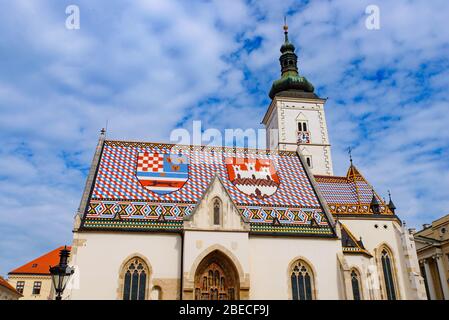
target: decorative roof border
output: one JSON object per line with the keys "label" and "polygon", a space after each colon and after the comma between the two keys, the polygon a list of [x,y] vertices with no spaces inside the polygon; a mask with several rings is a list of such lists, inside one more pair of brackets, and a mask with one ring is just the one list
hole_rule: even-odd
{"label": "decorative roof border", "polygon": [[296,154],[296,151],[274,150],[264,149],[246,148],[234,147],[218,146],[196,145],[187,145],[179,144],[147,142],[130,141],[118,140],[104,140],[104,144],[109,146],[138,147],[154,147],[162,149],[170,149],[175,146],[185,150],[187,149],[191,151],[195,150],[206,151],[219,151],[224,153],[229,152],[239,152],[244,154],[261,155],[276,155],[285,156],[283,155],[292,156]]}
{"label": "decorative roof border", "polygon": [[[370,215],[374,214],[370,207],[370,203],[352,204],[329,203],[328,204],[329,208],[332,213],[333,214],[337,215],[338,214],[359,214]],[[391,216],[392,214],[389,210],[387,205],[381,205],[379,206],[380,214],[382,215],[386,215]]]}

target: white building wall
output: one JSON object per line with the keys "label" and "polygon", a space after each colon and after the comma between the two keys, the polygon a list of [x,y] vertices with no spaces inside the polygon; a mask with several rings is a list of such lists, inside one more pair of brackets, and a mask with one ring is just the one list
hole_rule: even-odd
{"label": "white building wall", "polygon": [[[306,147],[309,151],[312,158],[312,165],[311,169],[314,174],[329,175],[333,175],[333,170],[330,145],[324,109],[324,100],[318,99],[300,99],[277,97],[270,107],[271,112],[265,123],[270,147],[277,144],[279,150],[297,151],[298,125],[298,121],[306,121],[311,140],[309,144],[301,144],[301,147]],[[278,131],[269,131],[274,128]]]}
{"label": "white building wall", "polygon": [[320,300],[327,299],[341,299],[339,287],[339,271],[337,257],[337,253],[341,251],[341,240],[333,239],[295,238],[291,237],[272,237],[250,236],[250,257],[251,255],[250,268],[250,299],[278,299],[286,300],[291,299],[291,293],[289,288],[290,276],[289,266],[296,260],[300,258],[309,263],[314,271],[315,281],[317,292],[316,298]]}
{"label": "white building wall", "polygon": [[[397,222],[390,220],[362,220],[342,219],[341,217],[340,221],[349,228],[356,238],[362,237],[363,244],[368,251],[373,254],[373,258],[369,261],[369,268],[374,271],[373,277],[379,279],[379,286],[374,285],[372,289],[374,295],[376,299],[386,299],[383,289],[383,283],[382,272],[379,257],[380,253],[379,250],[384,244],[392,251],[394,258],[394,264],[395,274],[397,281],[397,299],[418,299],[416,291],[411,288],[411,283],[409,279],[409,275],[410,271],[407,267],[407,256],[402,245],[400,227]],[[362,263],[361,269],[365,268]],[[354,260],[354,265],[358,264]]]}
{"label": "white building wall", "polygon": [[[72,286],[66,293],[70,295],[69,299],[96,299],[100,300],[107,299],[112,300],[119,299],[119,276],[122,264],[137,254],[148,261],[151,272],[149,284],[150,291],[156,280],[167,284],[171,292],[168,297],[176,297],[176,284],[180,278],[181,252],[181,238],[179,234],[161,233],[128,233],[116,232],[112,233],[80,232],[75,234],[72,250],[73,255],[70,262],[76,269],[73,279]],[[164,295],[164,288],[162,288],[162,295]]]}
{"label": "white building wall", "polygon": [[[379,287],[379,279],[377,271],[373,274],[373,268],[377,269],[373,260],[367,256],[360,254],[345,254],[344,257],[347,263],[347,267],[351,270],[355,269],[359,275],[359,280],[361,292],[361,300],[376,300],[380,299],[380,296],[376,295],[375,289]],[[350,287],[350,297],[347,298],[352,301],[353,297],[352,287]]]}

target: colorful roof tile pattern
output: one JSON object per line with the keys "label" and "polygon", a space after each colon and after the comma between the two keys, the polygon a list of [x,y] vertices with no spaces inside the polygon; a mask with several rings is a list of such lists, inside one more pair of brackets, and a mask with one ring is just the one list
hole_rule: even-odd
{"label": "colorful roof tile pattern", "polygon": [[374,214],[370,208],[370,204],[373,196],[373,192],[380,205],[380,214],[387,215],[394,215],[382,199],[375,192],[372,187],[368,182],[360,173],[355,166],[351,165],[346,176],[347,177],[331,176],[325,176],[315,175],[315,179],[323,196],[328,204],[332,214]]}
{"label": "colorful roof tile pattern", "polygon": [[[60,247],[45,254],[23,265],[22,266],[11,271],[9,274],[16,274],[51,275],[49,270],[50,266],[58,265],[59,261],[59,254],[62,249],[64,249],[64,245]],[[67,246],[67,250],[71,250],[71,246]]]}
{"label": "colorful roof tile pattern", "polygon": [[[190,215],[214,177],[218,175],[231,198],[244,216],[248,218],[255,233],[260,230],[259,224],[264,224],[263,233],[270,229],[283,230],[282,226],[288,225],[290,229],[284,229],[288,233],[292,232],[312,234],[333,235],[331,227],[298,156],[295,152],[272,152],[264,150],[198,146],[177,146],[170,144],[116,141],[106,140],[104,144],[93,187],[82,226],[86,228],[122,228],[136,230],[179,230],[182,226],[183,217]],[[169,162],[157,167],[159,177],[164,177],[163,170],[173,174],[178,168],[176,163],[170,161],[170,156],[187,159],[182,172],[188,172],[188,179],[180,185],[174,183],[173,192],[153,192],[147,183],[142,184],[138,177],[137,171],[141,172],[141,155],[149,155],[153,158],[162,158]],[[240,177],[230,177],[228,163],[237,164],[242,158],[244,162],[236,170]],[[266,186],[276,185],[275,192],[260,192],[256,187],[260,185]],[[170,185],[164,184],[165,190],[170,190]],[[248,163],[256,163],[254,167],[247,166]],[[310,229],[311,224],[319,228]]]}

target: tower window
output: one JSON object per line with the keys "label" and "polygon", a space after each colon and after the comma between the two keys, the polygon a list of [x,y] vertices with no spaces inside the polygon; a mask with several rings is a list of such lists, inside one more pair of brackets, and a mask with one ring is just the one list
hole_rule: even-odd
{"label": "tower window", "polygon": [[306,162],[308,167],[311,168],[312,168],[312,161],[311,156],[305,156]]}
{"label": "tower window", "polygon": [[300,144],[307,144],[311,143],[311,140],[310,133],[308,130],[307,122],[305,121],[299,121],[298,124],[298,129],[297,133],[298,137],[297,143]]}
{"label": "tower window", "polygon": [[299,121],[301,122],[298,122],[298,131],[301,132],[305,132],[309,131],[307,129],[307,122],[303,121]]}

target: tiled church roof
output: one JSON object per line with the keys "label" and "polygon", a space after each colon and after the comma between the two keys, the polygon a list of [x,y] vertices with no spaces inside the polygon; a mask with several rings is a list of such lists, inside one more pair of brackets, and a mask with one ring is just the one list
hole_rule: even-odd
{"label": "tiled church roof", "polygon": [[333,176],[326,176],[316,175],[314,176],[323,196],[328,204],[330,209],[333,214],[374,214],[370,208],[370,204],[374,194],[380,205],[380,214],[389,215],[394,215],[385,203],[378,195],[373,188],[352,163],[345,177]]}
{"label": "tiled church roof", "polygon": [[[177,182],[171,186],[182,186],[177,190],[162,194],[150,189],[135,171],[142,170],[142,163],[148,167],[157,169],[158,164],[154,164],[156,157],[162,164],[163,155],[168,155],[175,145],[137,142],[104,141],[95,178],[82,223],[82,228],[105,229],[153,230],[162,229],[176,231],[181,229],[184,215],[189,215],[206,190],[215,175],[219,176],[230,196],[242,214],[250,221],[252,232],[291,233],[326,236],[334,236],[333,230],[299,158],[295,152],[273,152],[262,150],[197,146],[184,146],[181,154],[188,159],[188,179],[184,182]],[[232,181],[227,164],[234,158],[255,160],[272,165],[274,175],[268,180],[262,181],[270,186],[278,185],[273,194],[259,196],[248,194],[245,189],[250,179],[240,179],[243,186],[236,186],[236,178]]]}

